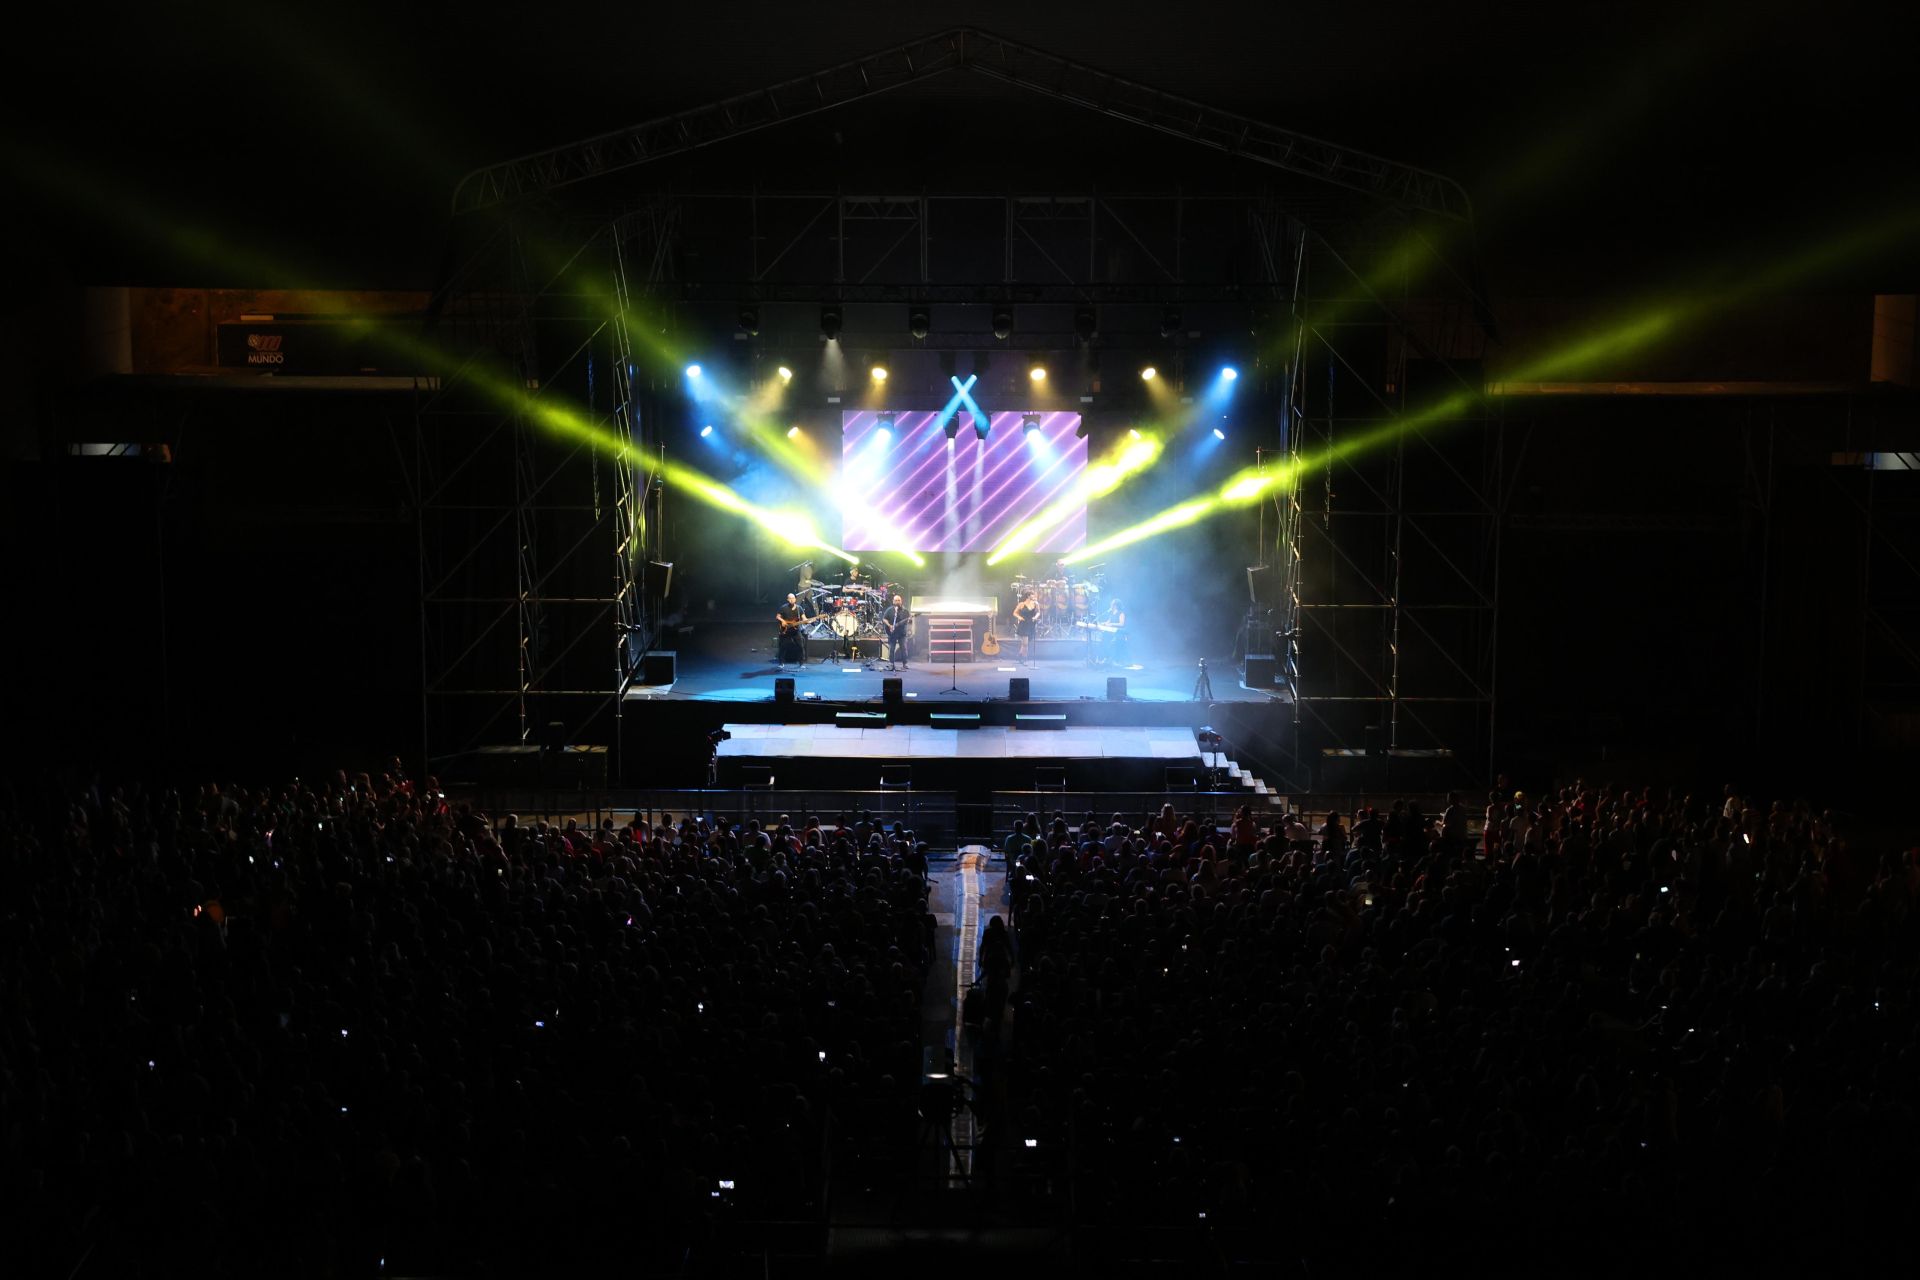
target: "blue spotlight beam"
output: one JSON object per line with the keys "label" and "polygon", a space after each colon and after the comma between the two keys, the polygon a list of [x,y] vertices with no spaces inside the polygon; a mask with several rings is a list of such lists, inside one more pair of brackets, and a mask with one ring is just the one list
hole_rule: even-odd
{"label": "blue spotlight beam", "polygon": [[1223,367],[1204,393],[1202,404],[1211,407],[1224,407],[1233,397],[1239,374],[1231,365]]}
{"label": "blue spotlight beam", "polygon": [[992,421],[971,395],[971,388],[977,380],[977,374],[970,374],[965,384],[961,384],[956,375],[950,375],[950,380],[954,383],[961,401],[973,416],[977,434],[984,439]]}
{"label": "blue spotlight beam", "polygon": [[957,375],[950,375],[950,381],[955,389],[954,394],[941,410],[936,420],[936,425],[943,428],[953,417],[962,403],[971,404],[970,390],[977,380],[978,374],[970,374],[963,384]]}

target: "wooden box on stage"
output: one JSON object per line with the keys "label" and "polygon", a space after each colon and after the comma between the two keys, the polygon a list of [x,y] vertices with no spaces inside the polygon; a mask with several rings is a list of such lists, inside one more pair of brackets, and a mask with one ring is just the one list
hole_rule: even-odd
{"label": "wooden box on stage", "polygon": [[914,596],[909,605],[914,616],[916,655],[931,665],[938,665],[953,656],[947,651],[955,646],[962,624],[970,634],[970,643],[960,647],[957,657],[965,663],[980,655],[986,634],[996,633],[998,601],[992,597],[935,596]]}

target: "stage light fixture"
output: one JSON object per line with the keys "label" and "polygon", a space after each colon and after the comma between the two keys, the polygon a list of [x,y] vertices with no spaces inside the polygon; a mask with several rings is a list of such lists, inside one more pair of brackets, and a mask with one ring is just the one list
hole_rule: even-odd
{"label": "stage light fixture", "polygon": [[798,438],[801,434],[801,427],[797,424],[790,427],[787,433],[788,439],[793,439]]}
{"label": "stage light fixture", "polygon": [[1154,381],[1158,376],[1158,371],[1154,366],[1149,365],[1142,368],[1140,372],[1140,377],[1143,381],[1150,382]]}
{"label": "stage light fixture", "polygon": [[989,437],[991,429],[991,420],[983,415],[973,415],[973,425],[977,438],[984,443]]}
{"label": "stage light fixture", "polygon": [[1039,414],[1030,413],[1023,415],[1022,428],[1024,434],[1031,435],[1039,431],[1041,424],[1041,418]]}
{"label": "stage light fixture", "polygon": [[925,304],[917,304],[909,308],[908,328],[911,336],[917,340],[923,340],[928,337],[930,330],[930,310]]}
{"label": "stage light fixture", "polygon": [[699,434],[702,439],[710,438],[713,435],[714,429],[711,423],[703,426]]}
{"label": "stage light fixture", "polygon": [[760,330],[760,315],[757,307],[750,305],[742,305],[737,316],[737,321],[739,329],[750,337],[759,335]]}
{"label": "stage light fixture", "polygon": [[1176,308],[1169,307],[1163,310],[1159,328],[1160,336],[1164,339],[1172,338],[1183,329],[1183,318],[1181,312]]}
{"label": "stage light fixture", "polygon": [[1222,366],[1219,374],[1220,380],[1230,382],[1236,380],[1238,376],[1237,370],[1232,365]]}
{"label": "stage light fixture", "polygon": [[777,375],[783,383],[790,383],[794,376],[793,369],[783,365],[778,367],[777,371]]}
{"label": "stage light fixture", "polygon": [[842,332],[843,322],[842,310],[837,304],[821,307],[819,322],[820,333],[828,341],[836,341]]}
{"label": "stage light fixture", "polygon": [[895,419],[893,415],[880,415],[877,420],[877,431],[882,438],[890,438],[895,424]]}
{"label": "stage light fixture", "polygon": [[1090,343],[1097,332],[1097,313],[1092,306],[1081,306],[1076,308],[1074,316],[1074,325],[1077,338],[1083,343]]}
{"label": "stage light fixture", "polygon": [[1086,439],[1089,433],[1089,426],[1086,419],[1083,415],[1075,429],[1074,435],[1078,439]]}
{"label": "stage light fixture", "polygon": [[691,379],[696,379],[702,376],[702,367],[696,363],[692,363],[687,365],[684,372],[686,376]]}
{"label": "stage light fixture", "polygon": [[1042,363],[1035,362],[1030,366],[1029,377],[1032,382],[1037,384],[1045,382],[1048,376],[1046,367]]}
{"label": "stage light fixture", "polygon": [[870,370],[870,379],[876,383],[884,383],[888,377],[888,369],[882,364],[875,363]]}
{"label": "stage light fixture", "polygon": [[1217,427],[1212,430],[1213,436],[1218,440],[1223,440],[1226,438],[1223,430]]}
{"label": "stage light fixture", "polygon": [[1141,434],[1137,428],[1130,428],[1128,434],[1131,439],[1137,440],[1141,439]]}
{"label": "stage light fixture", "polygon": [[1014,326],[1013,309],[1009,306],[996,306],[993,311],[991,321],[993,334],[996,339],[1004,341],[1010,336]]}
{"label": "stage light fixture", "polygon": [[958,420],[959,415],[957,414],[945,423],[944,432],[947,440],[950,444],[956,439],[960,424]]}

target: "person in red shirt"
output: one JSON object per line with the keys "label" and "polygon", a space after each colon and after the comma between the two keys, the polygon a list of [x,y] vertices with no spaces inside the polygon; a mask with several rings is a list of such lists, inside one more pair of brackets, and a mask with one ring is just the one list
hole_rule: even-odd
{"label": "person in red shirt", "polygon": [[1260,837],[1260,831],[1258,825],[1253,818],[1249,807],[1242,805],[1235,814],[1231,827],[1231,840],[1235,848],[1244,854],[1250,852],[1257,844]]}

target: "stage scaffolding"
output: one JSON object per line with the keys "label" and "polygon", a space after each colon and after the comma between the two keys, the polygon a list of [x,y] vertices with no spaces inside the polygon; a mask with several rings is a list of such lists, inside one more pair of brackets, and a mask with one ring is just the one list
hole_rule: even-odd
{"label": "stage scaffolding", "polygon": [[[813,306],[845,306],[844,345],[856,350],[1082,350],[1087,406],[1124,403],[1120,387],[1101,381],[1100,353],[1158,352],[1180,380],[1191,339],[1244,352],[1275,412],[1259,443],[1261,466],[1284,465],[1288,473],[1257,517],[1253,612],[1280,637],[1293,741],[1264,744],[1291,786],[1313,784],[1324,751],[1451,759],[1461,780],[1481,775],[1492,747],[1502,431],[1480,397],[1478,357],[1492,321],[1477,275],[1470,202],[1452,179],[1188,100],[973,29],[956,28],[776,85],[486,167],[466,176],[453,201],[461,222],[499,218],[515,283],[502,297],[479,287],[452,291],[442,317],[471,316],[534,396],[585,365],[592,412],[644,451],[661,447],[619,324],[555,341],[530,318],[545,305],[578,314],[582,272],[536,273],[517,227],[567,188],[624,173],[618,199],[643,193],[647,229],[616,222],[595,242],[620,290],[629,275],[680,324],[710,340],[735,316],[748,359],[815,346]],[[500,433],[507,460],[491,464],[513,553],[481,564],[479,544],[495,530],[478,519],[422,518],[423,631],[427,633],[430,742],[477,746],[509,725],[516,743],[533,742],[559,705],[572,738],[596,737],[617,716],[651,617],[645,566],[660,555],[659,492],[629,467],[602,515],[598,455],[549,438],[517,414],[472,406],[453,380],[421,414],[423,444],[462,414],[475,451]],[[824,184],[811,192],[679,187],[657,162],[958,71],[1228,157],[1265,181],[1208,190],[912,190]],[[548,591],[583,542],[561,531],[555,494],[585,503],[584,538],[616,549],[616,574],[596,590]],[[563,660],[586,638],[618,633],[615,659],[576,679]],[[1449,420],[1414,425],[1426,403],[1467,388],[1474,404]],[[556,453],[570,474],[591,477],[589,503],[541,470]],[[912,340],[903,321],[911,308],[940,308],[939,322]],[[456,582],[488,576],[499,595],[453,596]],[[482,470],[439,443],[452,469]],[[1242,645],[1265,647],[1250,614]],[[475,709],[456,718],[445,710],[465,697]],[[1010,333],[997,313],[1021,308]],[[517,647],[488,637],[517,629]]]}
{"label": "stage scaffolding", "polygon": [[[631,448],[655,454],[646,359],[634,360],[627,320],[640,293],[670,325],[705,331],[748,304],[766,309],[767,333],[746,344],[760,358],[803,341],[771,313],[844,300],[852,307],[927,298],[949,308],[932,348],[1066,346],[1076,337],[1049,309],[1096,299],[1103,311],[1096,351],[1165,348],[1178,369],[1190,326],[1214,332],[1241,325],[1273,414],[1259,457],[1288,475],[1257,514],[1262,603],[1271,609],[1295,724],[1272,770],[1304,787],[1326,751],[1451,757],[1462,779],[1482,775],[1492,734],[1502,429],[1479,395],[1482,303],[1464,286],[1447,303],[1411,297],[1404,272],[1391,301],[1352,261],[1378,262],[1419,232],[1412,220],[1383,217],[1322,232],[1279,194],[935,192],[888,202],[824,192],[676,192],[591,232],[565,261],[534,280],[526,236],[508,221],[502,234],[526,283],[507,290],[452,290],[440,330],[473,335],[460,345],[530,370],[527,404],[556,389]],[[648,564],[662,558],[660,491],[648,471],[534,426],[526,412],[462,390],[455,376],[421,406],[422,450],[452,457],[423,521],[423,623],[429,656],[427,725],[436,753],[499,743],[532,744],[558,719],[570,740],[615,746],[623,695],[651,633]],[[462,514],[447,485],[491,465],[508,500],[490,524]],[[940,263],[927,228],[968,218],[989,230],[973,265]],[[587,547],[615,548],[616,571],[595,590],[552,590]],[[976,330],[987,304],[1008,298],[1022,308],[1022,324],[1004,345]],[[858,310],[848,312],[848,343],[917,345]],[[1454,392],[1472,392],[1464,410],[1402,431],[1391,429]],[[614,637],[614,657],[583,676],[572,657],[596,637]],[[673,279],[672,264],[691,240],[709,279]],[[515,556],[486,568],[487,542],[512,530]],[[503,591],[458,593],[454,570],[471,580],[490,571]],[[1152,330],[1163,307],[1183,308],[1182,331],[1169,336]],[[469,452],[448,455],[445,432],[457,423]],[[1130,270],[1116,272],[1108,245],[1130,245]],[[507,680],[480,676],[487,659]],[[596,307],[596,289],[621,301]]]}
{"label": "stage scaffolding", "polygon": [[460,269],[438,290],[424,339],[436,377],[423,380],[416,401],[412,476],[418,524],[423,738],[429,766],[438,769],[480,750],[553,748],[589,743],[608,747],[617,774],[623,697],[653,639],[662,582],[648,580],[663,518],[663,494],[654,468],[641,464],[659,453],[651,399],[632,346],[636,296],[649,294],[667,274],[673,207],[651,203],[556,241],[523,218],[502,217],[486,228]]}
{"label": "stage scaffolding", "polygon": [[[1346,781],[1367,786],[1462,783],[1491,776],[1497,689],[1495,671],[1505,459],[1503,422],[1483,394],[1484,303],[1408,225],[1392,271],[1357,261],[1314,228],[1290,219],[1285,235],[1293,324],[1277,464],[1284,470],[1272,500],[1272,562],[1280,567],[1277,656],[1294,698],[1297,762],[1320,787]],[[1415,264],[1427,268],[1419,297],[1410,292]]]}

